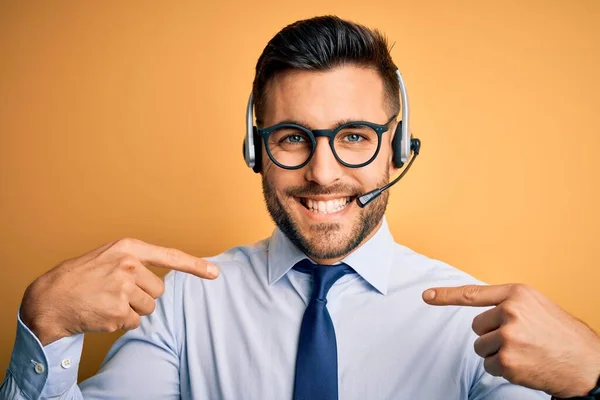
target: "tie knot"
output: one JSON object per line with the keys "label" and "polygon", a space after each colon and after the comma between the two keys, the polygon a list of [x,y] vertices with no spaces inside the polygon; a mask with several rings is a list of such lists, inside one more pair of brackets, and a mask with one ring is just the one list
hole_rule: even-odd
{"label": "tie knot", "polygon": [[325,265],[313,264],[309,259],[304,259],[297,263],[293,268],[301,272],[312,274],[314,290],[311,300],[317,300],[326,301],[327,293],[336,281],[346,274],[352,272],[351,267],[344,263],[342,263],[335,265]]}

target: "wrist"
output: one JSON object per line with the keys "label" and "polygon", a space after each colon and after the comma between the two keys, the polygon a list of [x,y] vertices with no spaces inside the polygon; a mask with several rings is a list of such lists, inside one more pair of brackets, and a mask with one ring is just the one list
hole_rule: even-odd
{"label": "wrist", "polygon": [[[600,400],[600,340],[594,340],[588,343],[587,349],[582,353],[586,356],[578,360],[579,362],[571,366],[570,370],[575,373],[569,378],[567,386],[559,392],[553,393],[547,392],[554,395],[551,400],[565,400],[569,399],[576,400]],[[593,338],[598,339],[598,337]]]}
{"label": "wrist", "polygon": [[[19,316],[23,324],[36,336],[43,346],[45,346],[66,336],[70,336],[70,333],[62,329],[57,319],[53,317],[51,309],[42,309],[38,305],[39,303],[36,299],[35,292],[36,294],[35,281],[25,292],[19,312]],[[45,303],[49,303],[47,300]]]}
{"label": "wrist", "polygon": [[[600,364],[596,362],[591,365],[590,373],[584,378],[579,388],[575,388],[574,396],[579,396],[583,397],[587,396],[594,395],[600,392],[598,389],[600,385]],[[600,399],[600,395],[596,398]],[[597,360],[600,361],[600,358]]]}
{"label": "wrist", "polygon": [[[574,390],[567,396],[561,397],[557,397],[553,396],[551,400],[570,400],[568,399],[577,400],[600,400],[600,366],[594,364],[596,373],[593,373],[593,378],[591,379],[584,380],[581,386],[577,388],[571,388]],[[600,361],[600,358],[597,360]]]}
{"label": "wrist", "polygon": [[593,384],[591,387],[583,396],[593,396],[589,398],[598,399],[600,399],[600,371],[598,374],[598,378]]}
{"label": "wrist", "polygon": [[600,337],[595,337],[599,340],[596,341],[595,351],[592,351],[592,360],[591,364],[592,370],[596,372],[593,375],[594,380],[592,381],[591,386],[586,394],[586,395],[590,395],[595,396],[596,399],[600,399]]}
{"label": "wrist", "polygon": [[71,336],[71,334],[60,329],[55,326],[57,325],[47,320],[34,319],[32,320],[22,320],[23,322],[31,331],[38,339],[42,345],[44,347],[56,341],[68,336]]}

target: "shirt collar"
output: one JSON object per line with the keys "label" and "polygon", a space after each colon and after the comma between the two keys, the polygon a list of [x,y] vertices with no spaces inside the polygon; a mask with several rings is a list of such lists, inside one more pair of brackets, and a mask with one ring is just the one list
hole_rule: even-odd
{"label": "shirt collar", "polygon": [[[366,242],[341,261],[350,266],[366,281],[381,293],[385,295],[387,293],[388,283],[392,261],[394,240],[389,230],[385,216],[381,225],[375,234]],[[307,257],[303,252],[294,245],[280,229],[276,228],[270,239],[268,247],[268,282],[270,286],[282,277],[298,262]]]}

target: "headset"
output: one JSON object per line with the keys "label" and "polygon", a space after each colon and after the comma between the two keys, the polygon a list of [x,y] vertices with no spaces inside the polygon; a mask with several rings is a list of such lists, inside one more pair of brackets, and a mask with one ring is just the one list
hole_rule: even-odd
{"label": "headset", "polygon": [[[409,161],[406,167],[398,177],[386,185],[381,188],[376,189],[357,197],[357,203],[362,208],[379,196],[383,192],[388,189],[396,183],[407,173],[415,159],[419,154],[421,142],[418,138],[412,138],[409,132],[409,110],[407,90],[402,76],[398,68],[396,74],[399,84],[401,101],[402,105],[401,118],[397,125],[392,142],[392,148],[393,154],[392,161],[397,168],[402,168],[407,161]],[[255,173],[260,173],[262,164],[262,155],[261,138],[254,123],[254,109],[253,96],[251,92],[248,102],[246,113],[246,136],[243,145],[243,153],[245,161],[248,167],[252,168]]]}

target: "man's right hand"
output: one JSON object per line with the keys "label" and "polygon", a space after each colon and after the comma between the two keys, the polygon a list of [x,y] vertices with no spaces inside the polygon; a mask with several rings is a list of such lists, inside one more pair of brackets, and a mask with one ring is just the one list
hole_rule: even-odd
{"label": "man's right hand", "polygon": [[164,291],[164,282],[146,267],[150,265],[186,272],[202,278],[213,279],[218,276],[219,270],[215,265],[178,250],[156,246],[134,239],[127,238],[112,242],[79,257],[63,262],[35,280],[26,290],[21,304],[20,315],[22,320],[38,338],[44,346],[64,337],[87,332],[112,332],[120,329],[129,330],[137,328],[140,323],[140,316],[152,313],[155,308],[155,301]]}

